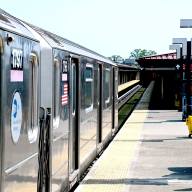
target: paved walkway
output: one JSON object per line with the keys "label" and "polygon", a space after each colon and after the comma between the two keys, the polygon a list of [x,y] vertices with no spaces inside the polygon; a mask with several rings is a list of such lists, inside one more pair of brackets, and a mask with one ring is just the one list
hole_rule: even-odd
{"label": "paved walkway", "polygon": [[[98,160],[96,162],[88,174],[76,190],[76,192],[152,192],[187,191],[192,191],[192,139],[187,138],[188,133],[185,123],[180,121],[181,117],[181,113],[174,111],[158,111],[142,110],[142,107],[138,107],[133,113],[116,136],[113,141]],[[141,104],[146,107],[147,100],[146,98],[151,93],[148,89]]]}
{"label": "paved walkway", "polygon": [[135,192],[154,192],[188,191],[192,191],[192,140],[187,138],[188,134],[186,124],[180,121],[182,115],[176,111],[169,111],[148,111],[147,117],[143,123],[143,128],[141,133],[141,137],[139,141],[139,146],[130,167],[125,184],[126,185],[124,191]]}

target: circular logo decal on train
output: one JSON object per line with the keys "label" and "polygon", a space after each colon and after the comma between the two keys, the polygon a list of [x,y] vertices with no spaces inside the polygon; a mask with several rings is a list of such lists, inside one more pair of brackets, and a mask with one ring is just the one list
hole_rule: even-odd
{"label": "circular logo decal on train", "polygon": [[12,102],[11,117],[11,132],[12,138],[14,143],[17,143],[19,139],[21,130],[22,120],[22,106],[20,94],[17,92],[15,92],[13,98]]}

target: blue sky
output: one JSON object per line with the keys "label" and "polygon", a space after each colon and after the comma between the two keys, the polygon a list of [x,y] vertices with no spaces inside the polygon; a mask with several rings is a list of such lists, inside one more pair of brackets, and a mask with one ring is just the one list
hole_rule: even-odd
{"label": "blue sky", "polygon": [[38,0],[28,1],[24,0],[1,0],[1,4],[0,8],[19,18],[50,31],[95,51],[105,56],[110,56],[114,54],[120,55],[125,58],[127,58],[132,50],[138,48],[155,50],[158,54],[169,52],[169,46],[172,42],[172,38],[177,37],[186,37],[190,39],[192,36],[192,29],[180,29],[180,19],[192,19],[192,0],[111,0]]}

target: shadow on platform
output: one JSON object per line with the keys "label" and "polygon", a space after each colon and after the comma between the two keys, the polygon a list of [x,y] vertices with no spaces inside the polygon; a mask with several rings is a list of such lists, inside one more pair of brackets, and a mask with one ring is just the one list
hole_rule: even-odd
{"label": "shadow on platform", "polygon": [[[160,186],[164,186],[172,184],[183,184],[183,185],[187,184],[191,185],[190,180],[191,182],[192,171],[192,167],[169,167],[168,170],[172,172],[171,174],[163,176],[160,178],[131,178],[113,179],[91,179],[87,180],[84,184],[99,184],[114,185],[118,184],[133,185],[139,185]],[[184,189],[176,189],[173,191],[192,191],[192,188],[186,188]],[[182,186],[177,186],[180,187]]]}
{"label": "shadow on platform", "polygon": [[189,191],[191,192],[192,190],[192,188],[187,188],[186,189],[182,189],[174,190],[175,191],[179,191],[181,192],[184,191],[182,192]]}
{"label": "shadow on platform", "polygon": [[129,124],[152,124],[167,123],[183,123],[183,121],[181,120],[164,120],[154,121],[150,121],[150,119],[153,119],[151,118],[150,117],[148,121],[144,121],[138,122],[140,121],[136,122],[135,121],[133,122],[129,121]]}
{"label": "shadow on platform", "polygon": [[187,140],[185,139],[190,140],[192,139],[187,136],[185,137],[179,137],[167,139],[145,139],[133,140],[135,139],[131,140],[124,140],[120,139],[122,140],[118,139],[117,139],[112,142],[159,142],[170,141],[183,140]]}
{"label": "shadow on platform", "polygon": [[168,170],[172,172],[171,174],[163,176],[164,177],[168,179],[171,178],[171,179],[186,180],[191,180],[192,176],[192,167],[169,167]]}

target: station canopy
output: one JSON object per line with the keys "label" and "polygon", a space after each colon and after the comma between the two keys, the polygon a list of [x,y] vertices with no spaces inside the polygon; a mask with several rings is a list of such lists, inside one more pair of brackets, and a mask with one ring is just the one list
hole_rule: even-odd
{"label": "station canopy", "polygon": [[139,65],[140,65],[142,69],[146,70],[155,71],[172,71],[180,68],[181,61],[178,59],[176,59],[176,52],[172,52],[174,53],[169,53],[158,55],[148,56],[140,58],[137,61]]}

